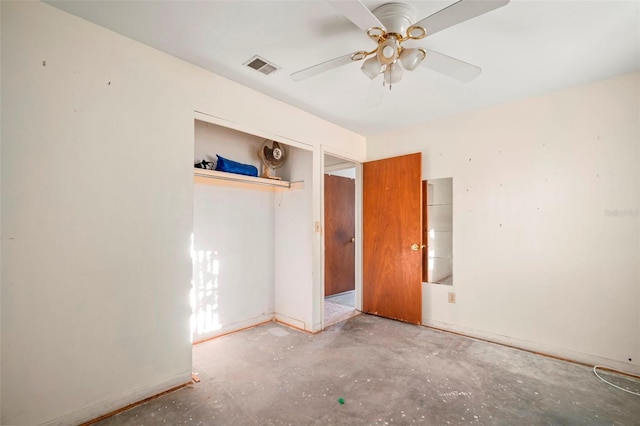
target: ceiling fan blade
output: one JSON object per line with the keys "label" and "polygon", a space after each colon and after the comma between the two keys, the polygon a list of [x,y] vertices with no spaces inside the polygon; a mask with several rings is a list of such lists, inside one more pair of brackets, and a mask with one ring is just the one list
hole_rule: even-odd
{"label": "ceiling fan blade", "polygon": [[386,31],[386,29],[382,23],[378,19],[361,1],[355,0],[328,0],[335,8],[343,14],[357,26],[362,30],[366,32],[369,28],[378,27]]}
{"label": "ceiling fan blade", "polygon": [[417,22],[416,25],[424,28],[429,36],[439,31],[483,14],[508,4],[510,0],[459,0],[459,1]]}
{"label": "ceiling fan blade", "polygon": [[315,65],[293,73],[290,76],[292,80],[297,81],[301,81],[308,78],[329,70],[336,68],[340,66],[345,65],[354,61],[351,57],[360,52],[354,52],[320,63]]}
{"label": "ceiling fan blade", "polygon": [[479,67],[432,50],[428,50],[425,58],[422,63],[425,66],[437,72],[455,79],[462,82],[469,82],[476,78],[481,73],[482,69]]}

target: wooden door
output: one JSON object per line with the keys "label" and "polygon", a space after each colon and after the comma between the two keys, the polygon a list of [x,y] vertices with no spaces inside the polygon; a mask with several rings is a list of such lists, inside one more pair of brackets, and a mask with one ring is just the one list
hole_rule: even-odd
{"label": "wooden door", "polygon": [[421,246],[422,215],[421,192],[422,188],[421,153],[397,157],[364,163],[363,174],[363,308],[364,312],[420,325],[422,318],[422,286],[421,275],[422,253]]}
{"label": "wooden door", "polygon": [[336,294],[355,289],[355,180],[339,176],[325,175],[324,182],[324,195],[325,241],[325,296]]}

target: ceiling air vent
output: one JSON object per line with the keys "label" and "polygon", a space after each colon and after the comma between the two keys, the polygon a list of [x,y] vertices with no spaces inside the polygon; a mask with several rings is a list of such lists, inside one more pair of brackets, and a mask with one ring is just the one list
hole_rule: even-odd
{"label": "ceiling air vent", "polygon": [[260,72],[265,75],[269,75],[281,68],[256,55],[243,64],[246,66]]}

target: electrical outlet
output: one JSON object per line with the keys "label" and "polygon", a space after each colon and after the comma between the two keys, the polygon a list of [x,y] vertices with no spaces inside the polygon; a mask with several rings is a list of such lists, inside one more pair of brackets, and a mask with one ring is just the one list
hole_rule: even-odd
{"label": "electrical outlet", "polygon": [[456,296],[454,292],[449,292],[448,295],[448,302],[451,303],[456,303]]}

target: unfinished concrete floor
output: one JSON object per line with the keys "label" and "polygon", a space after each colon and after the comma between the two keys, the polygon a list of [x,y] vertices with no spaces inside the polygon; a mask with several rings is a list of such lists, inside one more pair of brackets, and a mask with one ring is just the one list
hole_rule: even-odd
{"label": "unfinished concrete floor", "polygon": [[[308,335],[277,324],[269,324],[194,346],[194,371],[199,373],[202,382],[164,396],[100,422],[99,425],[253,425],[406,425],[415,424],[438,425],[640,425],[640,398],[609,386],[597,379],[589,368],[443,332],[366,315],[359,315],[336,325],[317,335]],[[639,392],[640,381],[620,378],[617,382]]]}

